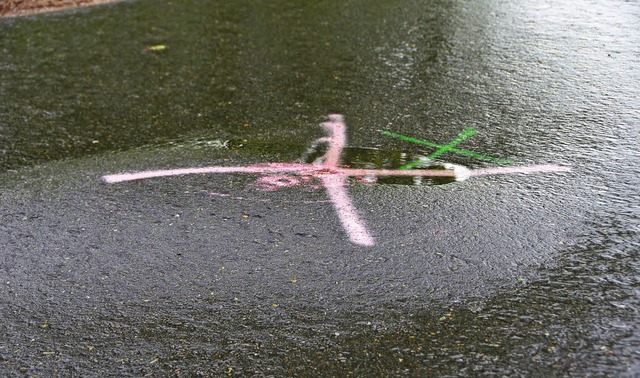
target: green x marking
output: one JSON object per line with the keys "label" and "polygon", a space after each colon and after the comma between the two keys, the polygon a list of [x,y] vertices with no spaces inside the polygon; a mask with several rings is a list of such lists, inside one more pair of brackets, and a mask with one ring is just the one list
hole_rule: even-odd
{"label": "green x marking", "polygon": [[432,160],[441,155],[447,152],[451,152],[484,160],[500,163],[510,163],[510,160],[497,158],[465,150],[453,148],[465,140],[476,134],[476,130],[472,128],[465,128],[461,134],[460,134],[448,144],[444,145],[440,145],[422,140],[387,131],[380,131],[384,135],[394,137],[402,140],[429,146],[437,149],[436,151],[427,157],[411,163],[399,167],[400,170],[404,170],[414,168],[423,164],[428,161]]}

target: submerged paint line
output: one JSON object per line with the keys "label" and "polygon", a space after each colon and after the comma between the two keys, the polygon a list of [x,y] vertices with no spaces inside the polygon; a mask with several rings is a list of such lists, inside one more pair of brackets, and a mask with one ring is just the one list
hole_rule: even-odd
{"label": "submerged paint line", "polygon": [[[571,168],[564,166],[546,165],[494,168],[471,170],[459,165],[445,164],[445,170],[401,169],[357,169],[340,166],[341,155],[346,144],[346,126],[342,115],[334,114],[328,116],[329,121],[321,123],[328,136],[317,139],[314,143],[326,143],[328,147],[327,152],[312,164],[290,163],[270,163],[245,166],[218,166],[145,171],[105,175],[101,178],[107,183],[114,183],[153,178],[194,174],[236,173],[266,175],[256,180],[257,186],[266,191],[307,184],[315,179],[319,180],[326,191],[342,225],[351,242],[358,245],[367,246],[375,246],[375,241],[359,214],[346,190],[348,177],[360,177],[369,179],[387,176],[410,176],[453,177],[458,181],[477,176],[501,174],[530,173],[569,172]],[[446,152],[453,152],[473,155],[485,156],[453,148],[476,132],[471,128],[466,130],[449,144],[443,146],[430,144],[438,149],[431,157],[438,156]],[[414,138],[399,136],[403,139],[414,141]],[[400,135],[386,132],[387,135]]]}

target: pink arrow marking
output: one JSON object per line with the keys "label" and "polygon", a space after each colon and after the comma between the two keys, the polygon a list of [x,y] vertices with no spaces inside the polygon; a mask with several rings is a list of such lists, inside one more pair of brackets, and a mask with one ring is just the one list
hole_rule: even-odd
{"label": "pink arrow marking", "polygon": [[[339,164],[343,149],[346,145],[346,126],[341,114],[328,115],[329,121],[321,124],[329,135],[318,139],[315,143],[328,143],[328,151],[313,164],[287,163],[270,163],[245,166],[232,166],[228,167],[218,166],[146,171],[106,175],[102,177],[106,184],[151,178],[192,174],[237,173],[271,175],[257,179],[263,190],[271,190],[299,185],[310,181],[314,178],[319,179],[327,192],[342,225],[352,243],[364,246],[373,246],[375,242],[351,201],[346,189],[348,177],[420,176],[429,177],[454,177],[458,182],[473,177],[488,175],[521,173],[526,174],[534,173],[567,172],[572,171],[568,166],[546,165],[494,168],[471,170],[459,165],[445,164],[445,170],[431,170],[417,169],[401,170],[379,169],[356,169],[340,166]],[[291,175],[300,176],[298,180]]]}

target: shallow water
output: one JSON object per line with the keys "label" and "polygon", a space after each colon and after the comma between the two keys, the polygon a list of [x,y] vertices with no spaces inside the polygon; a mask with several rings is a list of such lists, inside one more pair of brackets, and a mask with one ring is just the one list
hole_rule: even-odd
{"label": "shallow water", "polygon": [[[0,182],[3,188],[3,258],[2,338],[0,368],[11,374],[93,373],[92,367],[125,375],[156,373],[361,374],[465,376],[498,374],[512,376],[635,376],[640,370],[639,296],[640,206],[639,104],[640,6],[629,1],[486,1],[468,2],[349,2],[321,1],[307,6],[288,1],[219,3],[139,1],[0,22]],[[292,162],[314,154],[308,150],[321,131],[316,125],[329,113],[345,114],[349,141],[343,164],[395,168],[435,152],[433,148],[383,136],[381,129],[445,145],[469,127],[478,131],[458,148],[513,161],[510,165],[561,164],[574,168],[569,175],[503,176],[433,187],[352,184],[350,190],[367,219],[383,239],[379,249],[359,255],[338,237],[339,226],[317,226],[312,220],[329,218],[327,207],[284,205],[287,201],[322,201],[321,193],[287,191],[267,196],[252,190],[252,178],[212,179],[201,177],[103,189],[99,176],[118,171],[276,161]],[[261,215],[269,227],[227,226],[209,238],[202,236],[221,223],[232,222],[239,208]],[[211,198],[186,194],[200,189],[253,199],[249,208],[216,199],[212,217],[207,219]],[[498,164],[449,151],[436,160],[476,168]],[[216,259],[232,261],[223,272],[212,256],[196,260],[187,251],[204,251],[225,241]],[[137,230],[108,233],[126,223],[147,231],[150,239],[133,242]],[[277,283],[293,279],[293,266],[306,274],[302,288]],[[56,235],[57,227],[73,228],[77,234],[60,234],[47,244],[47,230]],[[86,255],[83,249],[98,250],[107,244],[114,256]],[[280,225],[278,219],[301,215],[306,221],[296,225]],[[110,236],[81,235],[86,222]],[[161,255],[131,255],[125,251],[169,250]],[[159,43],[169,47],[158,54],[145,49]],[[270,241],[257,246],[244,233]],[[185,255],[174,261],[169,256],[180,247]],[[70,255],[77,272],[63,269]],[[171,221],[186,232],[169,233]],[[27,254],[29,250],[41,251],[46,259]],[[114,272],[92,265],[99,260]],[[108,275],[119,285],[108,286]]]}

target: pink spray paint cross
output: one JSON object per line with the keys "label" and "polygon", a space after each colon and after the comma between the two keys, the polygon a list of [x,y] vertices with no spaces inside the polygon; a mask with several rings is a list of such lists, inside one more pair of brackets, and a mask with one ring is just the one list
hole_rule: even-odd
{"label": "pink spray paint cross", "polygon": [[342,115],[334,114],[328,116],[328,121],[321,124],[329,136],[317,139],[314,143],[327,143],[328,149],[324,155],[312,163],[271,163],[242,166],[218,166],[146,171],[106,175],[102,179],[108,183],[113,183],[159,177],[193,174],[228,173],[242,173],[266,175],[257,179],[257,183],[261,189],[267,191],[309,183],[314,179],[318,179],[326,191],[335,209],[342,226],[352,243],[364,246],[373,246],[375,241],[352,202],[346,189],[348,177],[358,177],[366,179],[388,176],[409,176],[452,177],[459,181],[476,176],[499,174],[550,172],[567,172],[571,169],[565,166],[551,165],[543,165],[470,170],[460,165],[446,164],[444,170],[412,169],[357,169],[341,166],[340,161],[343,150],[346,145],[346,126]]}

